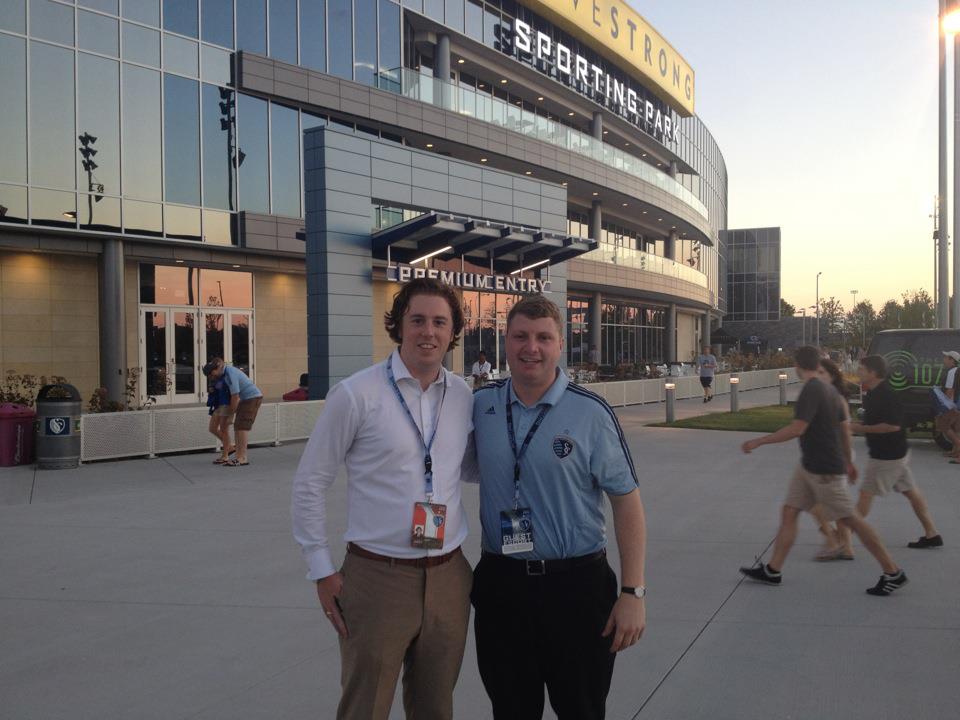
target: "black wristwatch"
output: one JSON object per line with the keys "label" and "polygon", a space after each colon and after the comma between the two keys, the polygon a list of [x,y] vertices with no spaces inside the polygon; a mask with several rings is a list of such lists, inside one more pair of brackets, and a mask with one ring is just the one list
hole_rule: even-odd
{"label": "black wristwatch", "polygon": [[644,598],[646,594],[646,590],[645,586],[632,587],[628,586],[621,586],[621,594],[627,594],[632,595],[638,598]]}

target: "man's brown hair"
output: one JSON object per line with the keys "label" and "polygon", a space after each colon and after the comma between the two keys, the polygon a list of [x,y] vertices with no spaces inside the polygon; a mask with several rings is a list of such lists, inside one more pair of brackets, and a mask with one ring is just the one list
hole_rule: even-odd
{"label": "man's brown hair", "polygon": [[884,358],[879,355],[869,355],[860,359],[859,364],[882,380],[887,377],[887,364]]}
{"label": "man's brown hair", "polygon": [[818,371],[821,356],[820,351],[815,347],[807,345],[799,348],[795,351],[795,364],[801,369],[807,371]]}
{"label": "man's brown hair", "polygon": [[403,343],[401,332],[403,316],[407,313],[412,298],[417,295],[428,295],[441,297],[447,301],[450,309],[453,327],[453,333],[448,352],[457,346],[459,338],[464,326],[464,315],[460,301],[453,289],[435,279],[429,278],[417,278],[407,283],[394,296],[392,309],[384,314],[384,326],[391,339],[399,345]]}
{"label": "man's brown hair", "polygon": [[553,319],[557,326],[561,339],[563,335],[563,320],[557,305],[540,294],[525,297],[513,305],[507,316],[507,326],[509,327],[514,317],[518,314],[533,320],[544,318]]}

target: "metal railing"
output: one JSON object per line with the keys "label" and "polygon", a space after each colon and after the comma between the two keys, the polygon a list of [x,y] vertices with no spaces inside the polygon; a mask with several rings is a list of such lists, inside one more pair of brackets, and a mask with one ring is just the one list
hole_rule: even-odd
{"label": "metal railing", "polygon": [[683,280],[705,288],[708,284],[707,275],[683,263],[677,262],[661,256],[630,248],[619,246],[609,243],[600,243],[597,249],[590,251],[579,256],[576,260],[587,260],[622,266],[656,273]]}

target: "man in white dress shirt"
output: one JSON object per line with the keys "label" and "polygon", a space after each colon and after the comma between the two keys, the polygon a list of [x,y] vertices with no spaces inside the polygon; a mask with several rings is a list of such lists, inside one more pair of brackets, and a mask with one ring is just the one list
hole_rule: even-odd
{"label": "man in white dress shirt", "polygon": [[478,360],[473,363],[471,374],[472,374],[474,389],[482,387],[486,384],[492,371],[491,365],[486,358],[485,352],[481,350],[478,355]]}
{"label": "man in white dress shirt", "polygon": [[[460,548],[468,532],[460,492],[460,470],[472,424],[472,393],[463,379],[442,368],[443,355],[455,346],[464,323],[461,306],[453,290],[432,279],[416,279],[402,287],[385,318],[385,329],[399,347],[387,360],[355,374],[333,387],[303,454],[293,482],[292,507],[293,532],[308,565],[307,579],[316,582],[319,602],[340,637],[342,691],[337,717],[341,719],[387,719],[401,668],[403,672],[403,700],[407,718],[452,719],[452,695],[462,661],[469,618],[472,571]],[[347,554],[338,572],[328,546],[326,517],[342,509],[326,508],[325,493],[345,463],[348,477],[346,530]]]}

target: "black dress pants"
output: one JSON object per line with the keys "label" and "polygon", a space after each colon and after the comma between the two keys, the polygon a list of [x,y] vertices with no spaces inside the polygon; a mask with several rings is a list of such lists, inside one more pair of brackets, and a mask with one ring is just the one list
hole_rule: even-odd
{"label": "black dress pants", "polygon": [[612,635],[604,638],[601,634],[618,595],[618,579],[603,556],[585,565],[542,575],[529,575],[517,569],[523,562],[485,554],[475,569],[472,599],[475,610],[474,626],[480,675],[486,691],[492,702],[494,720],[538,720],[543,715],[545,687],[552,707],[561,720],[603,720],[616,655],[610,652]]}

